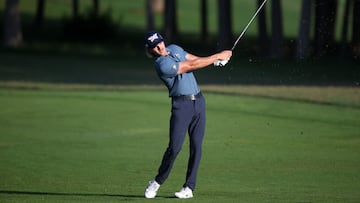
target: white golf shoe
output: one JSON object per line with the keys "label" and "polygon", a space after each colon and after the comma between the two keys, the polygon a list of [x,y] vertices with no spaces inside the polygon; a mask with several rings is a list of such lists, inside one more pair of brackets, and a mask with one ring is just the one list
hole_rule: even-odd
{"label": "white golf shoe", "polygon": [[188,187],[184,187],[186,188],[182,188],[181,191],[175,193],[175,196],[182,199],[192,198],[193,197],[193,193],[191,189]]}
{"label": "white golf shoe", "polygon": [[145,192],[145,197],[148,198],[155,198],[157,194],[158,189],[160,188],[160,184],[158,184],[155,180],[151,180],[147,186]]}

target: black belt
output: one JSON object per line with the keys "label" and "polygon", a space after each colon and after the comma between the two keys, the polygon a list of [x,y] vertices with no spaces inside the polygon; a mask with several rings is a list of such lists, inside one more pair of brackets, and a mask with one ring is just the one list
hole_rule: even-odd
{"label": "black belt", "polygon": [[201,97],[202,95],[200,91],[198,94],[184,95],[176,96],[172,96],[173,99],[177,99],[188,100],[195,100]]}

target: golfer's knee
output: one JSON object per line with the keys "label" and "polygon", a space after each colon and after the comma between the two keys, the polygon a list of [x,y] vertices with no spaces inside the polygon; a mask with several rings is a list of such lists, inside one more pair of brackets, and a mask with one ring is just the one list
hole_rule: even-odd
{"label": "golfer's knee", "polygon": [[174,158],[178,155],[181,150],[181,147],[170,147],[167,149],[167,153],[169,157],[174,157]]}

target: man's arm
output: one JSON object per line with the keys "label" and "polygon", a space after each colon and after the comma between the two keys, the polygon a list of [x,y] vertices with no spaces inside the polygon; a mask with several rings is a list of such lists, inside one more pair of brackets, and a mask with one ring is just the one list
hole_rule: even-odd
{"label": "man's arm", "polygon": [[229,60],[232,55],[232,51],[228,50],[227,50],[220,52],[206,57],[202,57],[196,56],[192,54],[187,53],[186,58],[188,60],[181,62],[179,62],[179,66],[178,73],[176,74],[181,74],[187,72],[197,70],[203,68],[204,68],[209,65],[214,63],[215,61],[222,60]]}

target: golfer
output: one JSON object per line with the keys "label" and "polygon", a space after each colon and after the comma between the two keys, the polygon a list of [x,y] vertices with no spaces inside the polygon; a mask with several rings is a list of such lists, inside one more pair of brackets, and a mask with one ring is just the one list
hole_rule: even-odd
{"label": "golfer", "polygon": [[202,144],[205,128],[205,100],[199,88],[193,72],[195,70],[207,67],[219,60],[229,60],[232,55],[232,51],[227,50],[205,57],[200,57],[189,53],[179,46],[173,44],[168,46],[165,45],[163,37],[157,31],[152,31],[145,34],[145,45],[147,54],[154,58],[154,64],[156,72],[168,89],[172,105],[170,123],[169,142],[156,176],[149,183],[146,188],[145,193],[145,198],[154,198],[161,184],[163,184],[169,175],[175,160],[183,144],[186,134],[189,133],[190,147],[190,151],[186,176],[185,182],[181,190],[174,195],[179,198],[192,198],[196,185],[197,173],[201,157],[202,149]]}

